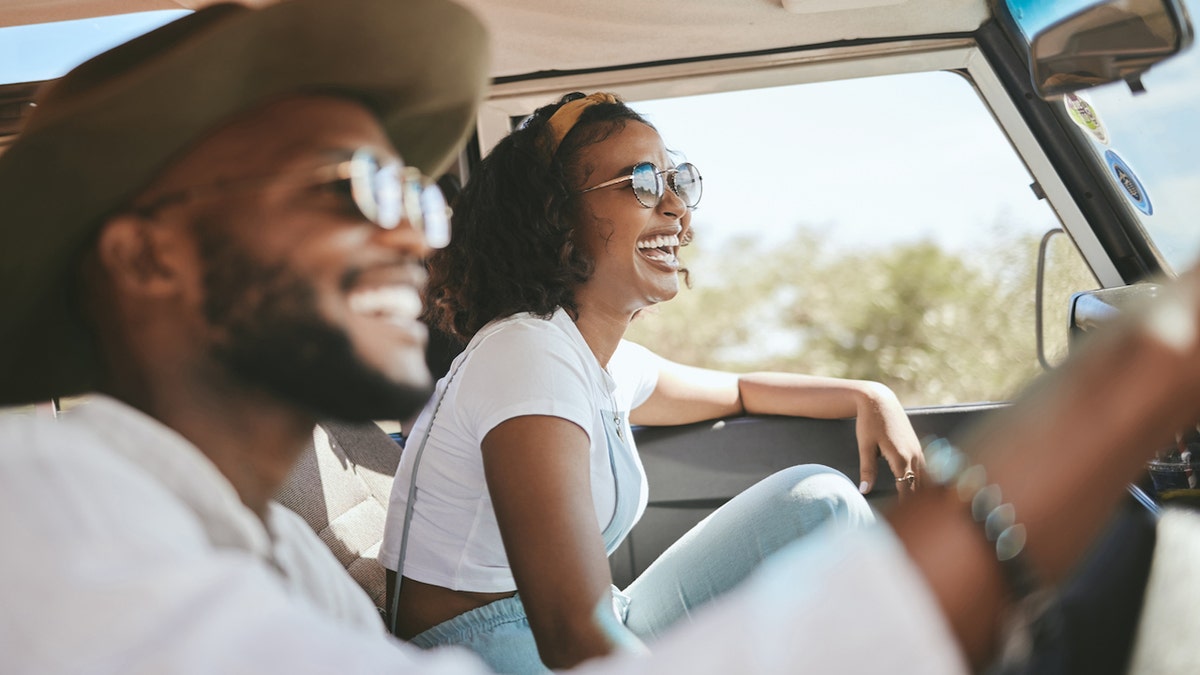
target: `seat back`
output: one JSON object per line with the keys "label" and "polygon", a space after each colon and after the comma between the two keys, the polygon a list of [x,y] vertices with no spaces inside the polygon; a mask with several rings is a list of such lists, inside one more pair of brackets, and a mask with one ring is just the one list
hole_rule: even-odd
{"label": "seat back", "polygon": [[384,570],[377,559],[383,536],[391,487],[402,449],[400,445],[374,423],[354,425],[324,421],[314,429],[313,442],[304,452],[276,497],[280,503],[299,514],[314,530],[379,608],[383,609],[386,599]]}

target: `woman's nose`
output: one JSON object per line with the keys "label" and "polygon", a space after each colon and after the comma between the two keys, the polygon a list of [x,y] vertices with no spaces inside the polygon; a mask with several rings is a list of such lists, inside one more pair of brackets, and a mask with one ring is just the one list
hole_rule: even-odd
{"label": "woman's nose", "polygon": [[665,215],[677,218],[682,218],[689,213],[689,210],[680,196],[669,185],[664,187],[663,196],[659,204],[659,210]]}

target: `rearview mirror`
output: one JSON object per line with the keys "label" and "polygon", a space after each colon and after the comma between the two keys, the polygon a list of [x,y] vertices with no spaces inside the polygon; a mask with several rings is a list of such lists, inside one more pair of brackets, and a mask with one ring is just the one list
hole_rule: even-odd
{"label": "rearview mirror", "polygon": [[[1035,34],[1031,41],[1031,66],[1034,86],[1043,98],[1052,99],[1067,93],[1101,84],[1124,80],[1135,93],[1142,90],[1141,77],[1151,66],[1179,52],[1191,43],[1192,29],[1185,10],[1177,0],[1102,0],[1057,19]],[[1009,5],[1018,4],[1024,0],[1016,0]],[[1079,3],[1054,3],[1072,5]]]}

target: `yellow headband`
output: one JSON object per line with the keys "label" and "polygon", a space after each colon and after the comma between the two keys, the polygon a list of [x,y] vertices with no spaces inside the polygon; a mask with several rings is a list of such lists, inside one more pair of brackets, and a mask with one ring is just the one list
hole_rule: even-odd
{"label": "yellow headband", "polygon": [[577,123],[583,111],[594,105],[603,103],[612,104],[620,103],[619,99],[612,94],[599,92],[563,104],[550,118],[546,123],[547,128],[543,137],[543,150],[547,158],[553,157],[563,139]]}

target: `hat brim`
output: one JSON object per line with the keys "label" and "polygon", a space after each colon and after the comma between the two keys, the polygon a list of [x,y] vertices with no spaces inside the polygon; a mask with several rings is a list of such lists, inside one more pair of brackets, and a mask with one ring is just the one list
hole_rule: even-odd
{"label": "hat brim", "polygon": [[487,36],[480,22],[465,9],[446,0],[290,0],[255,10],[237,5],[211,6],[105,53],[71,71],[43,94],[24,131],[0,158],[0,392],[0,406],[85,392],[95,386],[99,367],[95,347],[72,306],[78,262],[105,217],[127,203],[170,162],[224,122],[273,99],[293,93],[330,93],[358,99],[376,113],[404,161],[435,177],[446,168],[469,133],[487,82]]}

